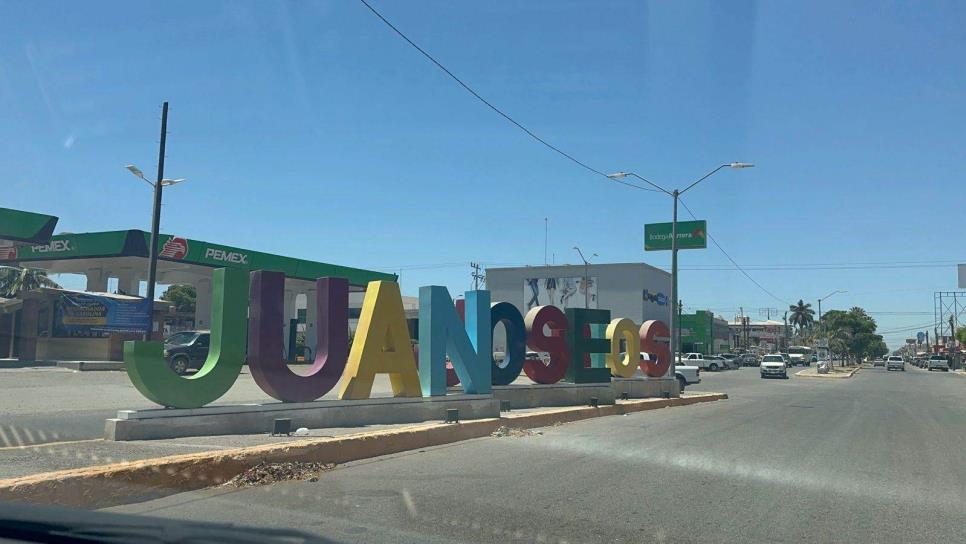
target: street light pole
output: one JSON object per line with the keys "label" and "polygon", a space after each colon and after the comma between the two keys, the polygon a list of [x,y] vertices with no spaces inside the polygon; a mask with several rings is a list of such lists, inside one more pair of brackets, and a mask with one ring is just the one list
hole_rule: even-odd
{"label": "street light pole", "polygon": [[[828,343],[827,327],[822,318],[822,312],[821,305],[822,301],[828,299],[836,294],[848,292],[844,290],[834,290],[834,291],[825,296],[818,299],[818,305],[819,319],[822,329],[822,334],[825,339],[826,343]],[[829,355],[831,355],[831,351],[829,346],[825,347],[829,351]]]}
{"label": "street light pole", "polygon": [[[583,282],[585,293],[585,309],[589,309],[589,263],[588,259],[584,258],[581,250],[576,246],[572,247],[577,251],[582,260],[584,264],[584,273]],[[595,252],[590,258],[593,258],[598,256]]]}
{"label": "street light pole", "polygon": [[162,108],[162,114],[158,166],[157,180],[154,185],[154,198],[152,224],[149,251],[149,265],[146,297],[148,314],[148,329],[145,335],[145,340],[150,340],[153,329],[153,313],[157,267],[159,230],[162,196],[166,138],[166,130],[168,110],[168,102],[164,101]]}
{"label": "street light pole", "polygon": [[672,253],[671,288],[671,306],[669,327],[670,331],[671,364],[670,371],[673,376],[678,351],[679,327],[679,320],[674,319],[678,304],[678,278],[677,255],[678,248],[677,225],[677,215],[679,196],[722,169],[727,167],[738,169],[753,167],[751,163],[733,162],[719,165],[715,168],[683,189],[670,191],[633,172],[618,172],[607,176],[612,179],[621,179],[628,176],[634,177],[648,184],[673,198],[672,235],[671,249]]}

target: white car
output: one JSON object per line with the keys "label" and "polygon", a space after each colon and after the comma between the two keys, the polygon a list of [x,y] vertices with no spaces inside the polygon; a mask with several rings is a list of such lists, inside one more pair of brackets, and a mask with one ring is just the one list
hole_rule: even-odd
{"label": "white car", "polygon": [[939,355],[931,355],[927,362],[927,369],[930,371],[935,370],[933,369],[949,372],[949,366],[946,357]]}
{"label": "white car", "polygon": [[886,362],[886,367],[887,371],[898,370],[905,371],[905,363],[903,357],[899,356],[889,356]]}
{"label": "white car", "polygon": [[788,372],[787,374],[788,365],[784,357],[780,354],[768,354],[763,357],[759,365],[761,378],[774,377],[780,377],[784,379],[788,379]]}
{"label": "white car", "polygon": [[687,385],[700,383],[700,368],[696,366],[684,365],[675,365],[675,378],[679,381],[680,392],[684,392],[686,384]]}

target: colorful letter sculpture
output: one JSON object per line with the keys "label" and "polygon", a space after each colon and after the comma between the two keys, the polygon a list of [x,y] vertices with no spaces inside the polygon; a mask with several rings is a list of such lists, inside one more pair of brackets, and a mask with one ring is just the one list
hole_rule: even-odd
{"label": "colorful letter sculpture", "polygon": [[346,365],[348,346],[348,281],[343,278],[324,278],[316,280],[316,300],[307,300],[307,304],[317,304],[319,322],[316,330],[317,354],[306,376],[301,376],[293,372],[282,357],[283,350],[284,276],[283,272],[256,271],[251,273],[248,355],[249,368],[253,378],[260,388],[273,398],[286,402],[308,402],[318,399],[335,387],[341,377]]}
{"label": "colorful letter sculpture", "polygon": [[668,327],[664,322],[656,320],[645,321],[640,330],[641,351],[649,354],[649,360],[640,362],[640,368],[648,377],[661,377],[665,375],[670,367],[671,360],[670,341],[669,343],[670,332]]}
{"label": "colorful letter sculpture", "polygon": [[354,400],[369,398],[375,375],[381,373],[389,374],[394,397],[421,397],[421,387],[406,321],[398,283],[386,281],[374,281],[369,283],[363,303],[357,331],[348,359],[339,395],[339,399]]}
{"label": "colorful letter sculpture", "polygon": [[218,399],[231,388],[238,376],[245,361],[247,300],[249,278],[247,272],[239,269],[216,269],[213,274],[212,312],[209,354],[202,368],[192,376],[179,376],[170,369],[162,353],[163,347],[161,342],[128,341],[124,343],[124,358],[128,375],[137,389],[150,400],[163,406],[175,408],[198,408]]}
{"label": "colorful letter sculpture", "polygon": [[[559,308],[552,306],[536,306],[527,313],[524,320],[527,332],[528,346],[533,350],[547,352],[550,356],[550,361],[547,365],[540,359],[527,359],[524,365],[524,371],[531,380],[539,384],[553,384],[563,379],[571,362],[571,357],[566,338],[568,323],[567,318]],[[549,336],[544,334],[544,327],[549,329]]]}
{"label": "colorful letter sculpture", "polygon": [[491,303],[490,313],[491,331],[501,322],[505,327],[506,345],[502,367],[494,362],[492,366],[492,385],[508,385],[515,381],[522,371],[526,360],[526,329],[523,317],[518,309],[513,305],[507,302]]}
{"label": "colorful letter sculpture", "polygon": [[[640,343],[639,330],[632,320],[624,318],[613,319],[607,327],[605,335],[610,344],[610,351],[606,357],[606,365],[610,369],[611,375],[615,377],[628,378],[633,377],[638,367],[640,358]],[[624,341],[626,354],[621,356],[621,340]]]}
{"label": "colorful letter sculpture", "polygon": [[[460,382],[466,394],[490,394],[493,385],[511,385],[523,371],[536,384],[554,384],[564,379],[572,383],[608,383],[612,377],[631,378],[639,368],[650,378],[664,377],[671,363],[668,326],[660,320],[646,321],[638,330],[630,319],[610,319],[610,310],[570,308],[565,313],[555,306],[536,306],[524,315],[510,302],[491,302],[489,290],[471,291],[455,303],[444,286],[421,287],[417,346],[412,343],[397,282],[370,281],[365,295],[354,341],[349,351],[348,334],[349,283],[345,278],[317,278],[315,298],[307,301],[317,312],[317,353],[306,375],[294,374],[283,357],[284,273],[260,270],[250,273],[233,268],[214,270],[209,355],[200,370],[192,376],[178,376],[168,367],[161,342],[128,341],[123,345],[127,373],[135,387],[151,401],[171,408],[198,408],[217,400],[233,386],[247,357],[253,380],[267,395],[284,402],[311,402],[331,392],[341,380],[339,399],[360,400],[369,398],[376,374],[388,374],[395,397],[425,397],[447,395],[447,388]],[[502,322],[507,336],[502,362],[493,359],[493,330]],[[528,348],[541,354],[527,359]]]}
{"label": "colorful letter sculpture", "polygon": [[[607,324],[610,320],[610,310],[575,308],[567,308],[566,313],[567,320],[571,323],[567,333],[567,341],[570,352],[571,362],[566,374],[566,380],[573,383],[606,383],[610,381],[610,369],[588,367],[584,366],[585,355],[610,352],[609,342],[603,338],[594,338],[590,336],[590,324]],[[589,363],[590,358],[586,357]]]}
{"label": "colorful letter sculpture", "polygon": [[465,294],[465,325],[458,315],[447,289],[440,286],[423,286],[419,291],[420,306],[419,335],[421,348],[419,354],[419,374],[424,397],[446,395],[446,355],[450,356],[454,369],[466,394],[488,394],[491,389],[491,374],[492,358],[489,291],[470,291]]}

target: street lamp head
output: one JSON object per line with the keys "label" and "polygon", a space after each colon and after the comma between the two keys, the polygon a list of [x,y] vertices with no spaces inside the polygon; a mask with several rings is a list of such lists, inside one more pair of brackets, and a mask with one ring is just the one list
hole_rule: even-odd
{"label": "street lamp head", "polygon": [[182,182],[185,181],[185,178],[178,178],[176,179],[162,179],[161,185],[164,186],[169,186],[177,184]]}
{"label": "street lamp head", "polygon": [[617,172],[612,174],[608,174],[607,177],[611,179],[622,179],[629,175],[629,173],[625,172]]}
{"label": "street lamp head", "polygon": [[732,168],[737,169],[749,168],[754,167],[754,164],[750,163],[737,162],[733,162],[728,165]]}
{"label": "street lamp head", "polygon": [[573,249],[579,251],[579,248],[577,246],[573,246],[572,250]]}
{"label": "street lamp head", "polygon": [[134,175],[140,178],[144,179],[144,175],[143,173],[139,168],[132,164],[129,164],[124,167]]}
{"label": "street lamp head", "polygon": [[591,258],[598,257],[599,255],[595,253],[594,252],[591,256]]}

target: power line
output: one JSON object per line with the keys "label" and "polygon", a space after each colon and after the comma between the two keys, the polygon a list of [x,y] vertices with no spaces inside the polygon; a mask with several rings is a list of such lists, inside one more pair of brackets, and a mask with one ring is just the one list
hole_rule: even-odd
{"label": "power line", "polygon": [[[710,234],[706,232],[706,235],[734,266],[738,270],[750,281],[766,294],[783,304],[792,305],[789,302],[780,298],[764,287],[743,269],[723,248]],[[686,209],[693,219],[698,219],[692,211],[680,197],[678,200],[685,209]]]}
{"label": "power line", "polygon": [[659,192],[658,190],[640,186],[623,180],[610,178],[607,174],[589,165],[550,143],[516,120],[482,96],[430,54],[401,31],[365,0],[360,0],[374,15],[405,41],[473,96],[493,111],[515,126],[536,141],[584,169],[603,177],[609,181],[615,182],[630,187],[646,191]]}

